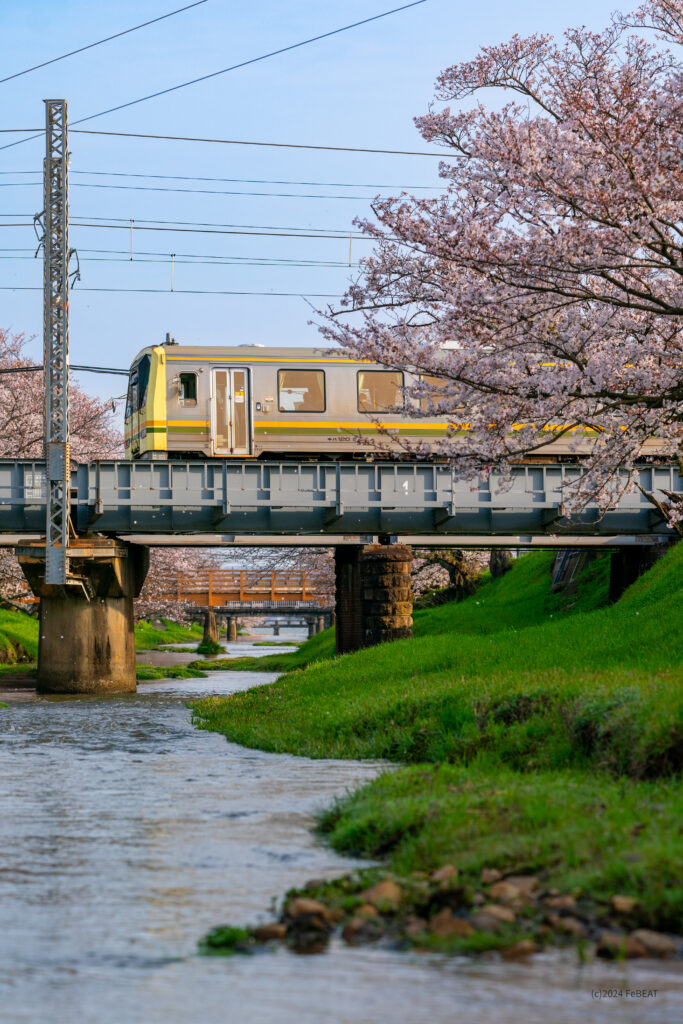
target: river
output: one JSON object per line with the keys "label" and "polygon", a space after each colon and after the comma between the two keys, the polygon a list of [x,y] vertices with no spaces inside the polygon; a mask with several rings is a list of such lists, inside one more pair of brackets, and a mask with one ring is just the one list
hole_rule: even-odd
{"label": "river", "polygon": [[[273,674],[216,672],[206,679],[142,683],[137,694],[106,699],[38,697],[32,691],[8,690],[0,695],[11,707],[0,711],[0,1020],[9,1024],[47,1021],[87,1024],[451,1024],[455,1021],[539,1024],[574,1024],[603,1021],[669,1023],[680,1016],[683,983],[676,965],[664,963],[597,964],[579,969],[573,957],[548,953],[527,965],[398,953],[382,947],[350,948],[336,941],[326,955],[300,956],[283,949],[247,957],[207,958],[196,955],[197,940],[217,923],[242,924],[269,919],[270,902],[309,878],[339,874],[356,863],[332,853],[314,839],[310,830],[314,810],[379,771],[378,764],[301,758],[249,750],[192,727],[186,700],[200,695],[225,693],[272,681]],[[594,1000],[592,988],[658,989],[655,997]]]}

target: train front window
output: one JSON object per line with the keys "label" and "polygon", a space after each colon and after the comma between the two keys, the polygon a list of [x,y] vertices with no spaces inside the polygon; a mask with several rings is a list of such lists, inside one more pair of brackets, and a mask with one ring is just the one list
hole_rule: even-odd
{"label": "train front window", "polygon": [[280,412],[325,412],[325,375],[323,371],[290,369],[292,370],[278,370],[278,407]]}
{"label": "train front window", "polygon": [[140,409],[145,405],[150,374],[151,364],[151,356],[147,354],[141,357],[137,365],[138,373],[138,408]]}
{"label": "train front window", "polygon": [[178,396],[179,404],[184,407],[197,405],[197,375],[193,372],[184,372],[179,374],[179,389]]}
{"label": "train front window", "polygon": [[127,395],[126,410],[126,418],[129,418],[138,408],[138,371],[136,366],[131,372],[129,378],[129,383]]}
{"label": "train front window", "polygon": [[403,386],[403,376],[402,372],[386,371],[359,371],[357,375],[358,389],[358,411],[363,412],[394,412],[402,410],[403,402],[402,390]]}

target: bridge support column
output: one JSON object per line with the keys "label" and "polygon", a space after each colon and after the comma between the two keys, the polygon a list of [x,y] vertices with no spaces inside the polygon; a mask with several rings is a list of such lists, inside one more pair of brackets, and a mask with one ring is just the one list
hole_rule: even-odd
{"label": "bridge support column", "polygon": [[335,553],[336,585],[336,622],[337,652],[343,653],[384,642],[412,636],[411,549],[403,545],[374,545],[364,548],[357,546],[337,546]]}
{"label": "bridge support column", "polygon": [[226,621],[226,630],[227,640],[230,642],[235,642],[238,636],[237,621],[234,616],[227,616]]}
{"label": "bridge support column", "polygon": [[318,632],[321,632],[325,630],[326,626],[325,619],[325,615],[318,616]]}
{"label": "bridge support column", "polygon": [[98,538],[80,538],[70,549],[71,580],[64,588],[45,584],[44,547],[31,545],[17,550],[21,567],[34,593],[40,597],[40,620],[37,687],[43,693],[90,694],[134,692],[136,688],[133,600],[142,587],[149,563],[149,549]]}
{"label": "bridge support column", "polygon": [[363,646],[363,628],[361,606],[361,574],[360,561],[363,548],[359,545],[339,545],[335,549],[336,613],[336,649],[339,654],[357,650]]}
{"label": "bridge support column", "polygon": [[205,614],[203,628],[204,628],[203,643],[219,643],[219,624],[215,612],[209,607]]}
{"label": "bridge support column", "polygon": [[315,618],[312,616],[307,616],[308,637],[309,639],[315,635],[317,631],[317,624]]}
{"label": "bridge support column", "polygon": [[412,612],[413,608],[411,584],[412,550],[407,545],[371,545],[364,549],[361,558],[363,639],[363,647],[412,636]]}

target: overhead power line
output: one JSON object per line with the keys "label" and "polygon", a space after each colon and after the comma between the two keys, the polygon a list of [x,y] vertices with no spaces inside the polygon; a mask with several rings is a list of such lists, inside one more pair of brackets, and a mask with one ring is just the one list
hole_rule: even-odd
{"label": "overhead power line", "polygon": [[[245,291],[178,289],[142,288],[118,288],[78,287],[75,291],[84,292],[126,293],[165,294],[225,295],[236,296],[284,297],[336,299],[342,297],[342,293],[329,294],[313,293],[301,291],[297,292]],[[0,286],[0,291],[43,291],[42,287],[34,286]]]}
{"label": "overhead power line", "polygon": [[0,84],[22,76],[31,72],[103,44],[164,20],[182,12],[203,4],[208,0],[197,0],[181,8],[117,33],[105,38],[78,48],[65,54],[51,59],[0,79]]}
{"label": "overhead power line", "polygon": [[[252,146],[344,152],[366,153],[396,155],[437,157],[443,160],[443,153],[424,151],[410,151],[390,149],[293,143],[251,141],[217,138],[178,136],[133,132],[123,132],[70,128],[70,133],[133,138],[218,144]],[[456,158],[449,155],[449,159]],[[5,146],[0,148],[9,148]]]}
{"label": "overhead power line", "polygon": [[[88,372],[108,374],[115,374],[129,376],[129,370],[116,368],[100,367],[70,364],[69,370],[79,372]],[[6,374],[30,372],[42,372],[44,368],[42,364],[35,364],[24,366],[6,367],[0,368],[0,374]]]}
{"label": "overhead power line", "polygon": [[[296,193],[264,192],[237,190],[174,188],[158,186],[124,185],[84,182],[70,182],[70,189],[79,188],[152,192],[160,193],[177,193],[195,195],[239,196],[250,197],[312,199],[337,200],[372,201],[373,196]],[[0,187],[40,187],[42,182],[25,182],[13,183],[1,182]]]}
{"label": "overhead power line", "polygon": [[350,30],[386,17],[421,4],[428,0],[414,0],[401,6],[298,42],[213,72],[115,106],[78,120],[74,123],[79,124],[105,115],[187,87],[253,64]]}
{"label": "overhead power line", "polygon": [[[273,57],[350,30],[425,3],[428,0],[412,0],[412,2],[384,12],[298,42],[219,70],[118,105],[71,122],[72,125],[77,125],[167,94]],[[36,135],[10,143],[0,148],[5,149],[15,146],[40,136]]]}
{"label": "overhead power line", "polygon": [[[363,188],[443,191],[443,184],[430,186],[422,185],[355,182],[351,183],[269,179],[253,179],[182,175],[105,171],[90,171],[69,169],[70,179],[74,176],[98,176],[161,180],[210,182],[240,184],[259,184],[316,187]],[[0,171],[0,176],[40,174],[40,170],[16,170],[14,171]],[[42,180],[31,184],[42,184]]]}
{"label": "overhead power line", "polygon": [[[74,214],[71,222],[75,224],[74,218],[80,221],[90,221],[113,222],[128,227],[132,220],[136,229],[142,225],[175,225],[214,228],[232,228],[273,231],[331,233],[348,239],[350,232],[348,228],[335,229],[311,227],[285,226],[242,224],[215,222],[193,222],[161,219],[118,217],[100,217],[93,215],[80,215]],[[354,237],[365,238],[361,233],[353,233]],[[33,216],[26,214],[17,214],[17,216]]]}
{"label": "overhead power line", "polygon": [[[132,258],[129,250],[89,249],[78,247],[80,263],[93,262],[149,263],[167,265],[172,262],[176,265],[221,266],[265,266],[279,268],[302,268],[315,267],[339,269],[359,265],[345,261],[247,256],[233,256],[156,252],[136,249]],[[0,248],[0,259],[35,260],[35,253],[33,248]],[[93,253],[102,255],[84,255]],[[21,255],[28,252],[32,255]]]}

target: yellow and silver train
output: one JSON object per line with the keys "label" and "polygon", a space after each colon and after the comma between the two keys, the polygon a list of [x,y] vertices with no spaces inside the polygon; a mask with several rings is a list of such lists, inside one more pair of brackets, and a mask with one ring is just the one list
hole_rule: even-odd
{"label": "yellow and silver train", "polygon": [[[445,421],[415,415],[417,402],[404,399],[404,389],[416,383],[416,377],[368,362],[356,361],[314,348],[270,348],[251,345],[232,347],[192,347],[172,344],[144,348],[131,365],[125,421],[125,455],[133,459],[176,458],[180,459],[203,458],[366,457],[373,451],[358,439],[376,437],[380,454],[394,458],[402,454],[401,438],[422,442],[446,436],[449,426]],[[537,454],[545,459],[577,456],[568,436],[551,437]],[[469,425],[464,421],[449,428],[467,430]]]}

